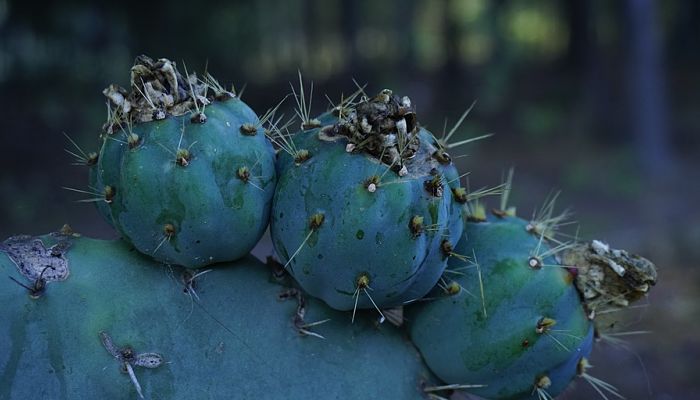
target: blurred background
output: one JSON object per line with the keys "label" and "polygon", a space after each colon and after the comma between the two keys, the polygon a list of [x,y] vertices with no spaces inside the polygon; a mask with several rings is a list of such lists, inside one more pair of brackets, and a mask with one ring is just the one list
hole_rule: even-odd
{"label": "blurred background", "polygon": [[[206,68],[223,83],[246,87],[242,98],[260,114],[290,92],[289,81],[296,82],[298,68],[315,86],[312,108],[318,114],[329,106],[324,94],[335,100],[354,91],[353,78],[371,93],[387,87],[414,100],[421,123],[439,134],[447,122],[448,131],[471,102],[477,102],[454,140],[494,133],[491,138],[458,149],[458,161],[472,188],[497,185],[508,167],[516,167],[513,199],[521,216],[528,218],[552,190],[561,190],[560,209],[573,208],[582,238],[603,240],[653,259],[659,267],[660,282],[642,306],[613,320],[613,332],[652,332],[626,336],[627,347],[598,346],[591,372],[617,386],[628,399],[700,399],[700,380],[691,376],[700,357],[700,146],[698,107],[700,100],[700,1],[515,0],[411,0],[375,1],[305,0],[217,1],[190,3],[187,7],[164,1],[124,1],[113,3],[69,0],[51,3],[0,0],[0,113],[2,120],[0,162],[0,238],[19,233],[39,234],[58,229],[65,221],[85,235],[107,238],[116,237],[91,206],[77,202],[81,197],[60,187],[88,188],[85,167],[72,166],[64,131],[86,150],[97,151],[98,134],[107,114],[102,89],[112,82],[127,86],[131,63],[138,54],[169,58],[200,72]],[[598,398],[584,381],[561,397],[570,400]]]}

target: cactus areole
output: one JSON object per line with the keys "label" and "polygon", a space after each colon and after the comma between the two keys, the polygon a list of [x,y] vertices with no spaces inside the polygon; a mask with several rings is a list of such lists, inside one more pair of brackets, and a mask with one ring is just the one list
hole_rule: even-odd
{"label": "cactus areole", "polygon": [[91,176],[92,189],[105,197],[97,202],[101,214],[130,242],[140,251],[160,261],[195,268],[217,262],[234,260],[247,254],[257,242],[266,228],[275,184],[274,149],[264,133],[257,115],[231,92],[227,91],[208,74],[200,80],[194,74],[182,76],[173,61],[165,59],[154,60],[140,55],[131,69],[131,91],[112,85],[103,92],[108,99],[108,119],[102,135],[103,145]]}
{"label": "cactus areole", "polygon": [[330,306],[341,310],[394,307],[422,297],[436,284],[451,254],[445,251],[444,241],[456,243],[462,229],[459,213],[440,162],[434,157],[435,147],[424,139],[409,97],[397,97],[389,90],[383,90],[376,97],[342,103],[330,113],[301,125],[303,130],[294,136],[284,152],[279,152],[278,171],[280,176],[274,199],[271,232],[275,248],[286,268],[307,292],[326,301]]}

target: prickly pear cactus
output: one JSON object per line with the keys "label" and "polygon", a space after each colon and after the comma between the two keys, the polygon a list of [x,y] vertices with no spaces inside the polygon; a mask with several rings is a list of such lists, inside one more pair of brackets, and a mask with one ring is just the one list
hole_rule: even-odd
{"label": "prickly pear cactus", "polygon": [[[412,102],[385,89],[371,99],[361,89],[327,113],[311,120],[303,90],[296,96],[302,131],[290,137],[273,120],[274,109],[261,120],[270,123],[266,130],[253,111],[209,76],[181,75],[172,61],[141,56],[131,69],[131,92],[113,85],[103,91],[110,103],[101,152],[86,154],[73,142],[77,162],[90,167],[90,191],[101,214],[123,235],[124,241],[99,241],[76,236],[68,227],[43,237],[15,236],[0,243],[0,272],[10,277],[0,283],[0,398],[202,398],[202,393],[215,398],[438,398],[457,389],[493,400],[553,399],[577,376],[589,382],[602,397],[622,397],[614,387],[588,374],[597,312],[621,309],[646,294],[656,281],[656,269],[650,261],[598,241],[580,243],[559,241],[554,234],[566,215],[553,216],[554,196],[529,222],[518,218],[507,202],[513,171],[503,186],[469,193],[460,186],[460,176],[447,150],[483,137],[446,144],[468,113],[440,140],[419,125]],[[242,258],[256,244],[267,224],[272,204],[271,236],[281,262],[264,265],[250,257],[206,271],[204,265]],[[502,204],[488,215],[478,198],[503,190]],[[408,323],[410,342],[393,326],[380,324],[386,317],[397,325]],[[267,135],[284,150],[276,156]]]}
{"label": "prickly pear cactus", "polygon": [[396,96],[388,89],[370,99],[364,96],[358,101],[348,100],[334,109],[334,116],[326,114],[316,119],[306,117],[302,125],[303,131],[291,138],[277,137],[284,151],[279,154],[278,169],[280,177],[274,199],[271,232],[275,249],[288,270],[306,291],[340,310],[393,307],[422,297],[435,285],[452,253],[452,248],[461,233],[462,223],[441,164],[435,157],[435,147],[425,141],[409,98]]}
{"label": "prickly pear cactus", "polygon": [[164,266],[134,251],[124,241],[104,241],[78,237],[67,230],[42,237],[17,236],[0,244],[0,274],[11,279],[0,279],[0,399],[46,398],[55,399],[83,398],[106,399],[163,398],[172,399],[203,398],[376,398],[421,399],[421,386],[431,378],[414,347],[392,326],[375,326],[374,319],[363,315],[351,325],[344,314],[330,309],[321,302],[304,296],[298,290],[273,281],[270,268],[249,257],[223,268],[200,271]]}
{"label": "prickly pear cactus", "polygon": [[407,310],[411,336],[433,372],[449,384],[477,385],[465,390],[489,399],[536,399],[543,395],[555,396],[565,388],[576,372],[576,363],[590,353],[593,329],[574,285],[574,275],[559,264],[555,256],[563,248],[554,246],[532,231],[528,222],[499,212],[497,216],[489,216],[486,220],[466,222],[462,238],[454,251],[470,256],[468,261],[450,260],[444,283],[435,298]]}
{"label": "prickly pear cactus", "polygon": [[202,81],[193,75],[182,76],[173,62],[166,59],[154,60],[141,55],[131,69],[131,93],[113,84],[104,91],[109,101],[109,115],[104,131],[102,148],[91,176],[91,186],[101,214],[130,242],[140,251],[160,261],[195,268],[218,262],[237,259],[248,253],[257,242],[266,228],[276,179],[273,148],[264,133],[258,118],[250,108],[232,93],[225,90],[208,74]]}

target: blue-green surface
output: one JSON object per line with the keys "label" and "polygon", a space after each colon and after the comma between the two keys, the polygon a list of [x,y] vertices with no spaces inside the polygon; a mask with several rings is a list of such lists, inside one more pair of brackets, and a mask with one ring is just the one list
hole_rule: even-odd
{"label": "blue-green surface", "polygon": [[[111,204],[99,203],[98,208],[106,219],[116,227],[126,240],[130,241],[140,251],[160,261],[194,268],[218,262],[234,260],[247,254],[255,245],[267,226],[276,177],[273,148],[259,127],[256,135],[244,135],[239,128],[245,123],[256,125],[259,119],[250,108],[237,98],[217,101],[206,107],[207,122],[203,124],[190,122],[190,114],[134,125],[131,129],[142,141],[132,149],[126,142],[124,130],[106,138],[100,154],[96,177],[92,180],[98,192],[103,191],[106,184],[116,189],[116,195]],[[185,166],[177,162],[178,149],[187,149],[191,157]],[[241,166],[247,168],[251,175],[247,181],[239,178],[238,171]],[[170,224],[175,232],[167,235],[165,227]]]}
{"label": "blue-green surface", "polygon": [[[545,255],[542,259],[544,266],[537,270],[527,265],[530,257],[544,254],[549,248],[548,243],[540,243],[539,238],[526,230],[526,221],[512,217],[489,217],[487,222],[465,224],[463,238],[456,247],[457,252],[471,256],[471,262],[450,261],[448,277],[463,286],[456,294],[436,293],[436,299],[406,308],[411,338],[420,350],[431,369],[441,379],[450,384],[482,384],[486,387],[470,389],[470,392],[489,399],[537,399],[532,387],[538,376],[548,373],[577,354],[590,333],[591,328],[572,282],[573,278],[566,269],[559,267],[554,257]],[[556,383],[546,390],[555,397],[569,381],[557,375]],[[542,317],[555,319],[556,324],[540,334],[535,330]]]}
{"label": "blue-green surface", "polygon": [[[358,308],[374,308],[369,296],[380,307],[396,306],[423,296],[436,284],[446,264],[447,258],[441,251],[441,242],[446,239],[456,241],[461,233],[462,224],[444,176],[439,178],[445,189],[440,197],[432,195],[425,189],[425,181],[433,178],[430,172],[434,163],[424,145],[414,158],[407,161],[408,175],[402,177],[366,153],[347,153],[345,138],[329,141],[319,140],[319,129],[302,132],[294,137],[296,148],[310,151],[312,158],[296,164],[290,155],[281,153],[278,161],[279,179],[274,199],[271,221],[271,233],[277,253],[294,277],[307,292],[326,301],[331,307],[342,310],[353,309],[356,299]],[[415,236],[409,225],[415,215],[423,218],[424,230]],[[311,231],[308,220],[315,214],[323,214],[324,222],[316,231]],[[366,181],[373,176],[381,176],[375,192],[368,191]],[[367,291],[358,288],[357,280],[362,274],[370,278]]]}
{"label": "blue-green surface", "polygon": [[[119,347],[131,345],[136,353],[155,352],[163,357],[164,363],[155,369],[133,368],[147,399],[342,399],[359,398],[422,399],[419,386],[430,377],[415,349],[402,333],[387,324],[376,326],[373,315],[360,314],[352,325],[347,314],[331,310],[320,301],[307,298],[305,321],[309,323],[330,318],[328,322],[309,328],[326,339],[300,335],[292,322],[298,304],[293,300],[282,301],[277,297],[286,288],[270,280],[270,268],[251,258],[217,267],[195,279],[195,288],[200,305],[184,291],[183,273],[192,271],[176,267],[167,267],[139,254],[123,241],[106,241],[81,238],[73,240],[66,257],[71,272],[65,281],[48,283],[45,293],[39,299],[31,299],[26,290],[6,277],[29,284],[6,254],[0,252],[0,341],[0,399],[135,399],[137,393],[127,374],[120,372],[120,363],[102,346],[98,333],[105,330]],[[45,236],[43,241],[47,248],[57,241],[55,237]]]}

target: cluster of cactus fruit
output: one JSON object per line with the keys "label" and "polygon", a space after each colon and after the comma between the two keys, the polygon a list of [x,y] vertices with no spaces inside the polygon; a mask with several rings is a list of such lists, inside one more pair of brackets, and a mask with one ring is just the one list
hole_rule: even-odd
{"label": "cluster of cactus fruit", "polygon": [[[302,130],[291,135],[274,108],[261,117],[210,76],[181,75],[173,61],[139,56],[131,70],[130,91],[111,84],[105,91],[109,110],[98,153],[73,152],[90,170],[89,200],[120,234],[121,240],[105,241],[81,237],[68,227],[44,236],[13,236],[0,244],[0,272],[11,277],[0,281],[0,398],[201,398],[446,398],[459,391],[488,399],[550,399],[560,394],[576,376],[589,382],[602,398],[622,397],[613,386],[588,374],[589,358],[597,332],[596,313],[619,309],[644,296],[657,279],[653,263],[600,242],[562,241],[556,231],[566,214],[555,215],[552,200],[529,220],[520,219],[508,201],[512,175],[496,189],[471,192],[465,188],[447,150],[456,146],[446,143],[456,128],[440,140],[420,125],[412,100],[385,89],[372,98],[361,89],[312,119],[300,76],[300,92],[294,91]],[[264,264],[247,255],[269,227],[276,256]],[[487,211],[482,196],[501,192],[500,207]]]}

